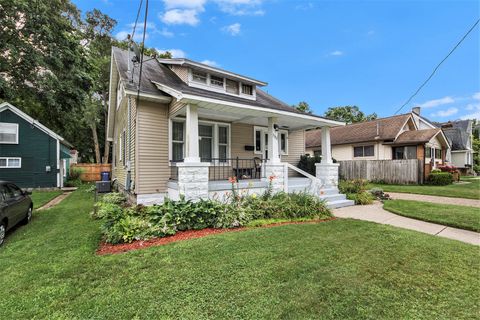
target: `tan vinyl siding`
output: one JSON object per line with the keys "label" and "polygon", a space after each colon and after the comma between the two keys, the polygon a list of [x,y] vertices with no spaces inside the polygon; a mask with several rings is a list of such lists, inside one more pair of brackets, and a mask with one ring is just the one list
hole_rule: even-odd
{"label": "tan vinyl siding", "polygon": [[[123,188],[125,187],[127,171],[127,161],[130,161],[131,177],[131,181],[135,181],[135,144],[136,116],[135,97],[128,96],[122,100],[120,107],[116,110],[115,119],[113,153],[112,163],[113,162],[112,176],[117,179],[117,183]],[[120,138],[123,131],[125,129],[126,139],[126,159],[120,160]],[[128,104],[130,101],[131,113],[130,130],[128,127]]]}
{"label": "tan vinyl siding", "polygon": [[188,69],[187,67],[173,65],[172,64],[171,69],[183,82],[188,83],[189,74]]}
{"label": "tan vinyl siding", "polygon": [[167,191],[167,183],[170,177],[168,135],[168,105],[151,102],[142,101],[137,111],[138,117],[138,162],[137,160],[138,184],[136,190],[137,194],[163,193]]}

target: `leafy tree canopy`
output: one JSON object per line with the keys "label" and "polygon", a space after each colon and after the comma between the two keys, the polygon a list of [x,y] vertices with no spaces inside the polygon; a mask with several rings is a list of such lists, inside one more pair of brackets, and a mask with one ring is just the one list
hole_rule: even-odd
{"label": "leafy tree canopy", "polygon": [[300,111],[308,113],[310,113],[311,115],[312,111],[308,103],[304,101],[302,101],[297,104],[298,105],[293,105],[294,108]]}
{"label": "leafy tree canopy", "polygon": [[338,107],[330,107],[324,114],[324,116],[330,119],[344,122],[348,124],[353,123],[366,121],[373,120],[377,118],[377,114],[373,113],[369,115],[365,115],[359,108],[358,106],[340,106]]}

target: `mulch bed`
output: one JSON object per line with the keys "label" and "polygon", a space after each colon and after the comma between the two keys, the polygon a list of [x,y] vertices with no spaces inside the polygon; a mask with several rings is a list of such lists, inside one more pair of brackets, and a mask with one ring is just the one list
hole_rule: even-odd
{"label": "mulch bed", "polygon": [[215,234],[219,234],[227,232],[234,232],[246,230],[254,228],[266,228],[284,225],[295,224],[311,224],[335,220],[337,218],[333,217],[328,219],[305,221],[290,221],[270,224],[258,227],[245,227],[230,229],[220,229],[208,228],[200,230],[194,230],[178,231],[175,235],[161,238],[156,238],[148,240],[140,240],[129,243],[115,244],[109,244],[102,241],[97,251],[97,255],[115,254],[156,246],[164,245],[175,242],[199,238]]}

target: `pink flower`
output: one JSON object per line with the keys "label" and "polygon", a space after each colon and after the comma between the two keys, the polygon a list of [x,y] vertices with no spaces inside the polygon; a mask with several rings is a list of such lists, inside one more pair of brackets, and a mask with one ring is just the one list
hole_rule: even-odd
{"label": "pink flower", "polygon": [[277,177],[275,175],[271,175],[270,177],[269,175],[269,179],[270,183],[272,181]]}

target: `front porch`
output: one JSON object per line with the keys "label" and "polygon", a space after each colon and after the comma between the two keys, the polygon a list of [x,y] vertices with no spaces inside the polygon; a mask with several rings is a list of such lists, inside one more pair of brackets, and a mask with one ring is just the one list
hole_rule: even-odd
{"label": "front porch", "polygon": [[[175,200],[182,195],[189,200],[213,198],[221,200],[227,197],[232,188],[229,179],[236,177],[235,188],[245,194],[263,194],[271,182],[273,192],[308,192],[333,203],[331,207],[351,204],[344,196],[338,194],[338,165],[333,163],[331,155],[330,136],[330,127],[341,123],[310,115],[300,113],[275,110],[268,111],[210,102],[189,101],[183,104],[177,103],[170,115],[170,178],[167,184],[168,197]],[[323,128],[322,144],[322,163],[318,164],[315,177],[297,168],[301,155],[305,155],[305,144],[304,135],[307,128]]]}

